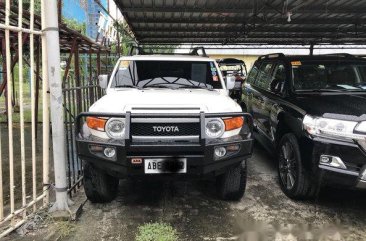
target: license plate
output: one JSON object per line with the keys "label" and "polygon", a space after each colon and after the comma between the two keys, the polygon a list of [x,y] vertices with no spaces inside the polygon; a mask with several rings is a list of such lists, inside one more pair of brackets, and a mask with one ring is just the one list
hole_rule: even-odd
{"label": "license plate", "polygon": [[187,162],[186,158],[170,159],[166,158],[162,158],[160,159],[145,159],[144,162],[144,169],[146,174],[152,174],[171,173],[186,173],[187,169]]}

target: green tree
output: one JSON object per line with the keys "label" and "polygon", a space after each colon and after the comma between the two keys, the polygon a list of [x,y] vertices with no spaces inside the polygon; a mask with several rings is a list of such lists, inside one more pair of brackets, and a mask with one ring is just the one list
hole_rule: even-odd
{"label": "green tree", "polygon": [[[129,31],[129,28],[126,22],[122,21],[118,22],[120,23],[115,22],[115,27],[118,31],[119,33],[122,55],[128,55],[130,50],[136,43],[132,35],[133,35],[131,31]],[[174,53],[174,48],[175,50],[178,46],[176,45],[143,45],[143,48],[146,52],[151,53]]]}
{"label": "green tree", "polygon": [[86,24],[85,22],[81,23],[79,22],[75,19],[70,19],[63,17],[62,19],[62,23],[66,24],[66,26],[81,33],[81,34],[86,35]]}
{"label": "green tree", "polygon": [[[37,15],[41,15],[41,0],[34,0],[34,13]],[[24,0],[22,1],[23,5],[23,9],[25,10],[28,10],[29,12],[30,8],[30,0]],[[13,0],[12,6],[14,6],[19,7],[19,0]]]}

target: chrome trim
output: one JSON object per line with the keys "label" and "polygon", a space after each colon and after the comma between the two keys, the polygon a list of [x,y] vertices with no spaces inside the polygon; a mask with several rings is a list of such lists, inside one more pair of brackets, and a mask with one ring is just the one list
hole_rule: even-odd
{"label": "chrome trim", "polygon": [[358,141],[358,143],[362,148],[365,152],[366,150],[366,140],[362,141]]}
{"label": "chrome trim", "polygon": [[319,166],[318,167],[325,170],[330,171],[336,172],[338,173],[350,175],[359,177],[359,173],[355,171],[346,170],[338,168],[332,167],[327,165],[319,164]]}
{"label": "chrome trim", "polygon": [[179,141],[183,140],[188,141],[195,141],[199,140],[199,135],[195,136],[132,136],[132,140],[135,141],[146,141],[163,140],[170,140],[174,141],[175,140]]}
{"label": "chrome trim", "polygon": [[200,122],[199,118],[132,118],[131,121],[132,125],[134,123],[198,123]]}
{"label": "chrome trim", "polygon": [[[326,155],[321,155],[320,157],[320,161],[319,161],[321,165],[323,165],[337,168],[344,169],[346,170],[347,168],[346,166],[340,157],[336,156]],[[322,161],[326,159],[330,160],[330,162]]]}
{"label": "chrome trim", "polygon": [[359,177],[361,179],[359,180],[366,181],[366,166],[364,166],[361,170]]}
{"label": "chrome trim", "polygon": [[[362,121],[364,122],[359,122],[356,126],[354,130],[363,134],[366,134],[366,121]],[[365,138],[366,140],[366,135]]]}

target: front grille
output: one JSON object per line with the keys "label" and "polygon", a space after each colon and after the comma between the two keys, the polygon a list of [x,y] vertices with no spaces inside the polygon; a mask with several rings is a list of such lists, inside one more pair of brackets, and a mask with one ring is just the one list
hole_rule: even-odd
{"label": "front grille", "polygon": [[131,123],[130,132],[132,136],[155,136],[159,137],[164,136],[170,137],[179,136],[196,136],[200,135],[200,123],[199,122],[195,123]]}

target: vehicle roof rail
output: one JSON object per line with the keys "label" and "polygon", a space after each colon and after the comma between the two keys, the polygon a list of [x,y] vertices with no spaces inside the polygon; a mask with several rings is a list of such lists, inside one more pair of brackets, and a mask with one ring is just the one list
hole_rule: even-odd
{"label": "vehicle roof rail", "polygon": [[334,56],[343,57],[354,58],[359,57],[348,53],[333,53],[331,54],[322,54],[325,56]]}
{"label": "vehicle roof rail", "polygon": [[282,53],[273,53],[271,54],[263,55],[258,58],[262,60],[263,59],[279,58],[283,58],[286,56]]}
{"label": "vehicle roof rail", "polygon": [[[204,47],[196,47],[194,48],[193,48],[189,55],[193,55],[205,57],[208,57],[208,55],[207,55]],[[200,56],[199,51],[200,49],[202,53]]]}

